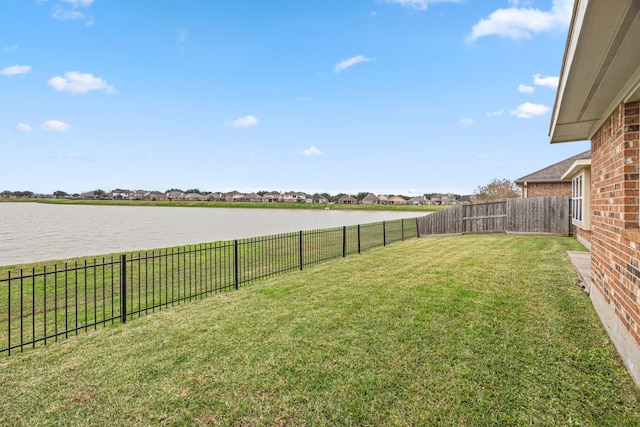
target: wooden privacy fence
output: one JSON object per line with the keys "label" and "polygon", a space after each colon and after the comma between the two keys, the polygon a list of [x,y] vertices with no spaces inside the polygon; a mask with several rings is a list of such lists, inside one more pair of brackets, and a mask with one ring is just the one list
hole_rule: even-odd
{"label": "wooden privacy fence", "polygon": [[420,236],[429,235],[493,233],[527,233],[538,234],[571,235],[571,217],[569,197],[547,197],[543,198],[526,198],[481,202],[455,206],[441,211],[435,212],[419,219],[418,224]]}

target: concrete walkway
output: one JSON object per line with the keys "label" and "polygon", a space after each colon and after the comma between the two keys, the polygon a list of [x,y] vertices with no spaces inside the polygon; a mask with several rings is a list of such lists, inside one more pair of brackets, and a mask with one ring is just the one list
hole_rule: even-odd
{"label": "concrete walkway", "polygon": [[567,251],[567,254],[572,264],[578,273],[584,290],[589,295],[592,283],[591,274],[591,252],[583,252]]}

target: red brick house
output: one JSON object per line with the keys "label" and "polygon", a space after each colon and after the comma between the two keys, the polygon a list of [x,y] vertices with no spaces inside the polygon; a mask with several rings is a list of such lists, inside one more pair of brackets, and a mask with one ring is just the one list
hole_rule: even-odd
{"label": "red brick house", "polygon": [[515,180],[515,184],[521,188],[521,194],[523,198],[552,197],[572,196],[572,182],[562,178],[563,176],[573,163],[578,160],[590,159],[591,155],[590,150],[579,154],[522,177]]}
{"label": "red brick house", "polygon": [[596,310],[634,380],[640,385],[640,264],[639,181],[640,159],[639,151],[640,103],[640,0],[596,1],[576,0],[569,32],[550,129],[551,143],[557,143],[586,140],[591,140],[591,163],[588,167],[577,164],[567,171],[566,179],[571,179],[574,198],[581,201],[580,217],[573,220],[590,240],[592,286],[590,290],[590,297]]}

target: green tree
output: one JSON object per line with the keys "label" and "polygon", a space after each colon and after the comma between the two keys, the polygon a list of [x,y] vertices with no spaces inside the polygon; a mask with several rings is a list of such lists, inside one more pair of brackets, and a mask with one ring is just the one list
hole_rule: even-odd
{"label": "green tree", "polygon": [[69,195],[66,192],[59,190],[57,191],[56,191],[52,194],[57,198],[63,198]]}
{"label": "green tree", "polygon": [[330,201],[335,203],[341,198],[344,196],[346,196],[346,193],[338,193],[337,195],[333,196],[332,195],[330,200],[329,198]]}
{"label": "green tree", "polygon": [[498,179],[496,178],[488,184],[484,186],[479,186],[474,192],[478,201],[496,200],[520,197],[520,189],[516,186],[514,182],[507,179]]}

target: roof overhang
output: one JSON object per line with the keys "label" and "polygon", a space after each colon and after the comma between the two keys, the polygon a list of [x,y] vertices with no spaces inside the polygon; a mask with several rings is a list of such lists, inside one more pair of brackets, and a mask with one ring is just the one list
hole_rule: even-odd
{"label": "roof overhang", "polygon": [[640,56],[639,52],[640,34],[640,2],[636,0],[599,1],[595,0],[576,0],[570,26],[549,134],[553,143],[587,140],[592,138],[602,124],[620,104],[640,100]]}
{"label": "roof overhang", "polygon": [[582,160],[576,160],[566,172],[562,175],[561,180],[567,180],[572,179],[586,169],[590,169],[591,165],[591,159],[584,159]]}

